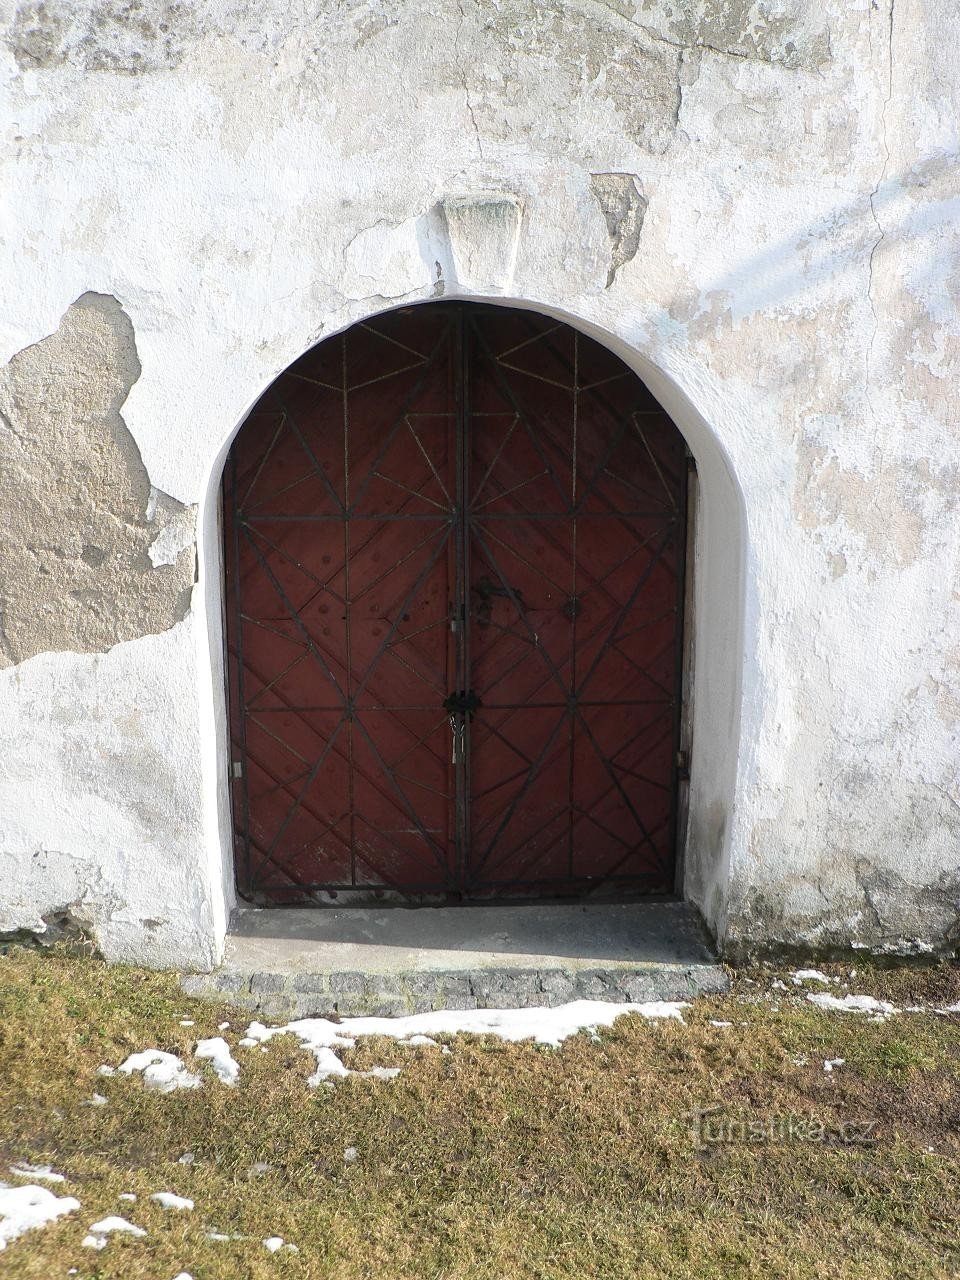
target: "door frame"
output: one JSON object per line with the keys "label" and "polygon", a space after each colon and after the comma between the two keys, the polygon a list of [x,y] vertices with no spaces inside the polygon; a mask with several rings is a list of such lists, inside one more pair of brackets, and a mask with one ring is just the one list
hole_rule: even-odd
{"label": "door frame", "polygon": [[[694,523],[696,512],[696,476],[693,456],[672,417],[656,402],[681,441],[686,465],[679,478],[678,498],[683,532],[675,641],[676,660],[674,666],[677,704],[671,736],[673,761],[671,810],[667,837],[672,865],[674,894],[681,890],[688,807],[689,756],[691,691],[690,680],[693,657],[692,628]],[[363,885],[311,889],[309,905],[381,902],[395,902],[411,905],[452,900],[440,891],[406,891],[385,886]],[[464,314],[459,314],[450,339],[450,356],[456,369],[454,466],[459,484],[464,464],[463,452],[467,439],[463,434],[465,422],[469,417],[468,397],[470,393],[466,365],[467,357],[463,331]],[[458,864],[468,855],[461,845],[464,836],[462,808],[470,809],[470,794],[463,774],[466,752],[457,763],[454,788],[456,821],[454,861]],[[221,615],[226,645],[228,591],[225,579],[223,485],[219,488],[218,527],[220,533]],[[455,549],[459,563],[464,562],[457,572],[457,583],[471,557],[469,525],[465,522],[461,529],[464,545]],[[599,882],[596,888],[579,892],[576,900],[589,901],[605,897],[618,878],[614,876],[609,880]],[[664,894],[646,892],[638,884],[635,889],[628,884],[620,885],[615,900],[626,900],[635,896],[650,900]],[[238,816],[234,809],[237,788],[231,785],[230,810],[231,846],[236,847]],[[429,305],[446,309],[456,304],[479,305],[475,299],[445,299]],[[251,901],[240,887],[240,868],[234,853],[235,892],[241,900]],[[245,769],[246,761],[230,761],[231,783],[243,776],[238,770]],[[540,901],[549,901],[552,895],[547,891],[530,888],[529,893]],[[268,906],[307,905],[299,899],[286,903],[281,898]],[[468,651],[458,649],[458,662],[468,661]],[[231,441],[231,448],[249,418],[249,414]],[[624,362],[624,367],[643,385],[642,379]],[[512,900],[500,898],[491,889],[491,898],[500,902]],[[229,670],[229,659],[224,656],[225,679]],[[247,810],[242,829],[249,827],[249,814]],[[321,342],[336,341],[338,334]],[[581,332],[573,326],[566,325],[573,332]],[[458,669],[455,684],[463,674]],[[241,607],[238,597],[233,607]],[[259,400],[250,413],[256,412]],[[241,739],[245,733],[241,724]],[[564,896],[559,889],[556,896]]]}
{"label": "door frame", "polygon": [[[688,744],[691,772],[679,809],[676,894],[698,906],[711,932],[721,940],[726,934],[732,855],[745,839],[734,807],[739,785],[744,680],[748,675],[753,688],[755,663],[744,645],[750,541],[746,499],[734,463],[706,413],[708,407],[721,411],[708,373],[682,343],[676,350],[658,345],[655,360],[626,300],[606,296],[600,312],[559,305],[554,301],[460,287],[446,296],[533,311],[566,323],[608,348],[639,376],[684,437],[696,461],[696,492],[687,505],[692,530],[687,542],[686,668],[683,741]],[[198,593],[203,605],[195,615],[201,699],[197,742],[204,782],[204,853],[211,870],[211,930],[216,954],[221,955],[231,912],[238,904],[234,873],[229,737],[226,702],[223,536],[220,496],[222,470],[233,439],[270,383],[316,342],[396,307],[378,300],[350,304],[310,332],[292,322],[276,354],[271,377],[240,387],[240,400],[211,460],[198,515]],[[395,305],[429,305],[430,297]]]}

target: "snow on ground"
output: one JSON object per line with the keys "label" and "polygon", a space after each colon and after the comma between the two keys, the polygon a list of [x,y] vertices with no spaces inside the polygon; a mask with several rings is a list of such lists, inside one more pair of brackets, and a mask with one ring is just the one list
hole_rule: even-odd
{"label": "snow on ground", "polygon": [[[305,1018],[270,1027],[253,1020],[238,1043],[241,1048],[266,1050],[265,1042],[280,1034],[294,1034],[314,1056],[318,1067],[307,1082],[312,1086],[353,1074],[390,1081],[400,1073],[400,1068],[375,1067],[364,1072],[352,1072],[342,1062],[338,1051],[353,1047],[359,1037],[384,1036],[405,1047],[437,1047],[446,1054],[450,1049],[433,1038],[439,1035],[473,1034],[494,1036],[513,1043],[526,1040],[555,1047],[576,1033],[611,1026],[621,1015],[633,1013],[651,1020],[672,1019],[683,1021],[682,1010],[691,1006],[686,1001],[657,1001],[621,1004],[582,1000],[551,1008],[447,1010],[397,1017],[352,1017],[336,1022],[323,1018]],[[102,1077],[141,1071],[146,1085],[161,1092],[198,1087],[203,1083],[177,1056],[154,1048],[130,1056],[117,1068],[104,1065],[97,1070]],[[900,1011],[892,1004],[867,995],[836,996],[827,992],[805,992],[806,999],[824,1011],[866,1014],[880,1021]],[[194,1051],[197,1058],[209,1061],[220,1081],[229,1086],[237,1084],[241,1068],[222,1035],[199,1040]],[[815,969],[799,969],[790,975],[795,987],[808,982],[832,983],[838,981]],[[42,1177],[50,1171],[21,1165],[14,1173]],[[942,1014],[960,1014],[960,1003],[933,1011]],[[729,1021],[711,1019],[711,1026],[730,1027]],[[788,991],[785,984],[776,979],[772,985]],[[230,1024],[221,1024],[218,1029],[227,1030]]]}
{"label": "snow on ground", "polygon": [[237,1083],[240,1069],[239,1064],[232,1056],[229,1046],[223,1036],[218,1036],[199,1040],[194,1051],[196,1057],[210,1060],[214,1070],[220,1080],[226,1085],[233,1086]]}
{"label": "snow on ground", "polygon": [[80,1202],[73,1197],[67,1196],[58,1197],[47,1188],[36,1185],[10,1187],[0,1183],[0,1251],[4,1250],[8,1243],[30,1230],[40,1227],[80,1208]]}
{"label": "snow on ground", "polygon": [[165,1209],[178,1210],[192,1210],[194,1207],[194,1200],[169,1192],[158,1192],[150,1195],[150,1199],[158,1203]]}
{"label": "snow on ground", "polygon": [[[314,1054],[318,1067],[307,1083],[316,1085],[330,1078],[352,1074],[341,1061],[335,1050],[353,1047],[360,1036],[380,1036],[392,1038],[402,1044],[423,1043],[425,1038],[446,1034],[492,1035],[510,1042],[518,1042],[531,1039],[540,1044],[558,1046],[562,1041],[583,1030],[594,1031],[601,1026],[610,1026],[620,1015],[635,1013],[649,1019],[682,1019],[682,1011],[689,1003],[660,1001],[632,1004],[595,1001],[578,1001],[552,1008],[447,1010],[397,1017],[352,1017],[336,1023],[322,1017],[295,1020],[283,1026],[269,1027],[257,1021],[252,1022],[243,1041],[259,1044],[281,1034],[292,1033]],[[396,1068],[374,1068],[368,1075],[396,1074]]]}
{"label": "snow on ground", "polygon": [[64,1175],[53,1171],[50,1165],[41,1166],[24,1163],[9,1166],[10,1173],[20,1178],[32,1178],[40,1181],[54,1183],[61,1183],[65,1181]]}
{"label": "snow on ground", "polygon": [[92,1248],[99,1250],[104,1248],[108,1241],[108,1236],[113,1233],[125,1233],[140,1237],[146,1237],[147,1231],[119,1216],[108,1216],[90,1226],[88,1235],[84,1237],[81,1243],[83,1247]]}
{"label": "snow on ground", "polygon": [[283,1249],[296,1253],[300,1253],[296,1245],[284,1242],[283,1238],[278,1236],[274,1236],[263,1240],[263,1244],[269,1252],[273,1253]]}
{"label": "snow on ground", "polygon": [[127,1074],[137,1071],[142,1072],[144,1081],[147,1087],[165,1093],[182,1088],[198,1088],[202,1082],[200,1077],[188,1071],[180,1058],[173,1054],[157,1049],[148,1049],[129,1056],[117,1069],[120,1073]]}
{"label": "snow on ground", "polygon": [[823,1010],[872,1014],[886,1017],[898,1012],[897,1008],[891,1003],[879,1000],[869,995],[857,995],[849,994],[839,998],[828,993],[808,993],[806,999]]}
{"label": "snow on ground", "polygon": [[820,970],[814,969],[801,969],[792,973],[791,978],[794,985],[801,985],[806,981],[817,981],[829,986],[834,980]]}

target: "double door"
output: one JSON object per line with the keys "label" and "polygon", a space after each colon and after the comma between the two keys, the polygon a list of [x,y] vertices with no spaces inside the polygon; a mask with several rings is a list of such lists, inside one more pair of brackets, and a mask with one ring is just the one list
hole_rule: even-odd
{"label": "double door", "polygon": [[223,482],[234,816],[239,891],[259,902],[312,901],[349,890],[420,897],[554,896],[593,890],[671,892],[674,878],[686,464],[683,439],[634,374],[611,353],[568,327],[531,313],[473,304],[434,304],[393,312],[322,343],[287,370],[263,397],[234,442]]}

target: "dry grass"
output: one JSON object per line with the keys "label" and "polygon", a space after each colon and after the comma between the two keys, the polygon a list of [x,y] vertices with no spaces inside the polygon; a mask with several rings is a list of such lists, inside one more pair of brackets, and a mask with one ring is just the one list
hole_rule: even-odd
{"label": "dry grass", "polygon": [[[235,1010],[182,997],[173,978],[68,955],[11,949],[0,960],[0,1174],[14,1160],[54,1164],[82,1205],[80,1212],[13,1242],[0,1258],[4,1276],[102,1278],[168,1280],[185,1270],[197,1280],[271,1277],[504,1278],[513,1277],[776,1277],[791,1280],[956,1276],[960,1267],[955,1215],[960,1189],[960,1018],[906,1013],[885,1023],[818,1011],[796,991],[771,990],[772,969],[742,974],[729,997],[701,1000],[682,1025],[623,1018],[597,1042],[581,1035],[557,1050],[460,1038],[450,1052],[363,1040],[347,1057],[349,1066],[402,1065],[395,1082],[350,1077],[332,1089],[306,1089],[313,1062],[290,1037],[271,1040],[266,1052],[238,1050],[242,1081],[233,1091],[208,1078],[202,1090],[154,1095],[135,1077],[97,1078],[96,1067],[154,1045],[189,1057],[195,1038],[230,1020],[232,1044],[246,1021]],[[904,1003],[947,1003],[960,999],[958,969],[864,971],[852,987]],[[118,1212],[149,1230],[147,1240],[115,1238],[99,1253],[79,1244],[91,1221]],[[726,1122],[734,1141],[696,1144],[688,1113],[709,1106],[714,1130]],[[193,1213],[167,1212],[145,1198],[160,1189],[194,1198]],[[823,1124],[822,1141],[784,1135],[791,1118]],[[260,1242],[272,1234],[296,1243],[301,1252],[269,1254]],[[749,1122],[776,1128],[779,1140],[750,1140]],[[243,1236],[225,1243],[207,1239],[210,1228]],[[108,1106],[85,1106],[95,1089],[108,1096]],[[839,1057],[847,1064],[829,1076],[822,1060]],[[136,1205],[118,1201],[121,1191],[139,1195]],[[343,1162],[348,1145],[360,1152],[355,1163]]]}

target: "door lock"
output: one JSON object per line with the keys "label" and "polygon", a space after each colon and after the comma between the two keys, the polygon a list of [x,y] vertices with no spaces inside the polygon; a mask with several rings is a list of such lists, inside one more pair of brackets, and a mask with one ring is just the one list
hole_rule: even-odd
{"label": "door lock", "polygon": [[443,702],[444,709],[452,715],[468,716],[472,719],[474,713],[482,704],[481,700],[473,690],[451,692]]}

